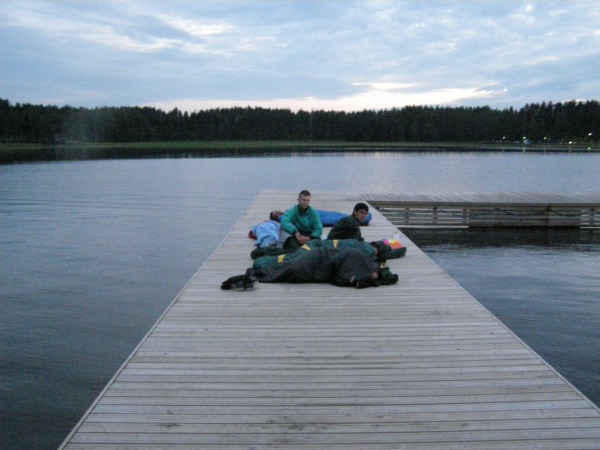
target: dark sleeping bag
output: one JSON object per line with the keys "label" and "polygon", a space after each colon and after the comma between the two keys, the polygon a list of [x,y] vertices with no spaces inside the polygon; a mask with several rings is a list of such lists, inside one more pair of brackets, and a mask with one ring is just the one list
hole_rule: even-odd
{"label": "dark sleeping bag", "polygon": [[293,259],[276,265],[267,265],[257,270],[255,274],[258,281],[270,283],[281,282],[295,283],[328,282],[340,286],[356,286],[359,282],[365,285],[370,279],[372,273],[378,271],[379,265],[371,260],[362,251],[354,249],[316,248]]}
{"label": "dark sleeping bag", "polygon": [[366,254],[372,261],[377,261],[377,251],[373,245],[360,241],[352,239],[347,239],[343,240],[312,240],[303,245],[297,250],[293,252],[282,252],[279,254],[261,256],[254,258],[253,265],[254,269],[262,268],[267,265],[278,264],[294,259],[305,253],[321,247],[326,248],[337,248],[339,249],[354,248]]}
{"label": "dark sleeping bag", "polygon": [[379,271],[379,264],[373,261],[361,251],[353,248],[341,250],[333,257],[333,267],[331,283],[338,286],[358,286],[365,287],[370,283],[372,274]]}

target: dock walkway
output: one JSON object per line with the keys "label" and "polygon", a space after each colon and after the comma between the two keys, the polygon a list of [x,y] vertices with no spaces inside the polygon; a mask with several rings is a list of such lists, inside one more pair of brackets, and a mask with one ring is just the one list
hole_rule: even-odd
{"label": "dock walkway", "polygon": [[[389,262],[391,269],[401,277],[397,285],[359,290],[323,284],[259,284],[254,291],[220,291],[220,282],[252,265],[249,255],[253,244],[247,235],[250,228],[267,217],[269,210],[287,208],[295,203],[296,192],[262,192],[126,361],[62,445],[63,449],[127,448],[220,449],[390,449],[406,448],[483,449],[600,449],[600,411],[404,236],[400,236],[408,248],[406,256]],[[313,197],[314,208],[350,212],[360,195],[321,192]],[[370,225],[361,229],[367,241],[391,237],[398,230],[376,210]]]}
{"label": "dock walkway", "polygon": [[600,194],[522,193],[506,193],[434,195],[405,193],[401,194],[365,194],[364,198],[383,213],[397,227],[441,227],[445,228],[462,227],[575,228],[600,228]]}

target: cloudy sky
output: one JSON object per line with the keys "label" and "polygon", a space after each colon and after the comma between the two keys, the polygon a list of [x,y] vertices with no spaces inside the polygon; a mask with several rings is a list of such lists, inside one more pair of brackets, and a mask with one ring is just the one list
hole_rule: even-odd
{"label": "cloudy sky", "polygon": [[111,1],[107,0],[53,1],[0,0],[0,97],[14,103],[52,104],[89,107],[104,106],[153,106],[166,110],[177,108],[188,111],[235,106],[254,106],[311,110],[378,110],[409,105],[490,106],[494,108],[519,107],[531,103],[600,99],[600,0],[525,1],[515,0],[413,0],[399,1],[293,0]]}

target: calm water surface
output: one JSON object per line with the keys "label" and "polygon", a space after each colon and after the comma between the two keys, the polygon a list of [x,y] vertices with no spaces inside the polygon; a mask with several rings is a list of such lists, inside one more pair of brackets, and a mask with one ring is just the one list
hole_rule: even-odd
{"label": "calm water surface", "polygon": [[[600,193],[600,154],[430,153],[357,153],[272,157],[129,160],[65,162],[0,166],[0,433],[3,448],[56,448],[182,287],[210,255],[261,189],[306,190],[313,191],[313,204],[318,207],[319,191],[345,191],[358,193],[533,192],[569,192]],[[595,402],[600,404],[600,330],[600,280],[594,268],[600,267],[600,239],[597,232],[552,233],[551,237],[512,232],[506,234],[438,233],[414,233],[411,237],[470,292]]]}

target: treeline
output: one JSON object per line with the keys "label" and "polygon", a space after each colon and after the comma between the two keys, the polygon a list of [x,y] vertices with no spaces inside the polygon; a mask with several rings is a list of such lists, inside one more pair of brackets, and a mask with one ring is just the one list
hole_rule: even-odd
{"label": "treeline", "polygon": [[319,111],[291,111],[286,109],[244,108],[239,107],[203,110],[190,113],[174,109],[168,112],[149,107],[103,107],[94,109],[23,104],[11,104],[8,100],[0,99],[0,142],[57,144],[64,143],[186,141],[233,141],[238,140],[378,142],[520,142],[525,138],[533,142],[578,142],[597,141],[600,130],[600,105],[597,101],[529,104],[518,110],[511,108],[499,110],[488,107],[443,107],[413,106],[389,110],[353,112]]}

